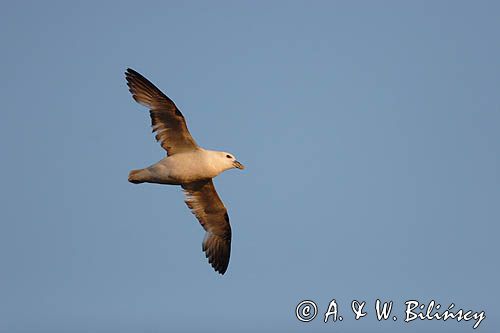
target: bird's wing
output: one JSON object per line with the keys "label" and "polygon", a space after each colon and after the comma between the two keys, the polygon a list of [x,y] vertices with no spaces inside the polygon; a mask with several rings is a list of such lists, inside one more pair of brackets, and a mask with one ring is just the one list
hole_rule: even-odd
{"label": "bird's wing", "polygon": [[214,185],[211,179],[182,185],[186,196],[186,203],[206,231],[206,234],[204,239],[202,248],[213,268],[221,274],[225,273],[229,263],[231,244],[231,229],[226,208],[216,192]]}
{"label": "bird's wing", "polygon": [[168,156],[179,152],[193,150],[198,147],[188,130],[184,117],[173,101],[169,98],[148,80],[139,73],[129,68],[128,68],[125,74],[129,89],[134,99],[139,103],[149,108],[152,122],[152,128],[154,133],[156,130],[156,139],[167,152]]}

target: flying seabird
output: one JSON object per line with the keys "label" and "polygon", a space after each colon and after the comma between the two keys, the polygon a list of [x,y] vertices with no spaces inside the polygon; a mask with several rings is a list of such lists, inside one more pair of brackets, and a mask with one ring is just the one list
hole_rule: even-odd
{"label": "flying seabird", "polygon": [[158,162],[144,169],[132,170],[129,174],[128,180],[134,184],[145,183],[152,183],[172,185],[179,185],[183,188],[186,198],[185,202],[205,230],[206,234],[202,244],[202,249],[214,269],[221,274],[225,273],[229,263],[231,244],[231,229],[226,208],[216,192],[212,179],[224,171],[234,168],[243,170],[244,166],[235,159],[234,155],[226,152],[203,149],[199,147],[189,132],[184,117],[173,101],[142,75],[132,69],[128,68],[125,74],[129,89],[135,101],[149,108],[153,132],[156,132],[156,139],[167,152],[167,156]]}

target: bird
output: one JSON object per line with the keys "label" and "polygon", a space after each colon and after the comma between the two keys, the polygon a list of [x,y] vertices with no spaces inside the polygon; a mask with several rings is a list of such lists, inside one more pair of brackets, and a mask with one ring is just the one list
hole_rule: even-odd
{"label": "bird", "polygon": [[206,232],[202,244],[202,248],[208,261],[216,272],[222,275],[226,272],[230,258],[232,233],[228,213],[214,186],[213,178],[227,170],[236,168],[242,170],[246,168],[231,153],[205,149],[199,146],[189,132],[184,116],[172,100],[141,74],[131,68],[127,68],[125,76],[130,93],[135,101],[149,108],[152,130],[156,134],[155,138],[166,152],[166,157],[148,167],[130,171],[128,181],[134,184],[151,183],[181,186],[185,196],[185,202]]}

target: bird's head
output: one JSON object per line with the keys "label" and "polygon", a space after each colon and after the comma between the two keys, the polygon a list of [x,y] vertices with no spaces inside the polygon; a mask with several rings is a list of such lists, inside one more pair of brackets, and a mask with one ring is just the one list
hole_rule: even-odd
{"label": "bird's head", "polygon": [[225,167],[226,170],[230,169],[235,168],[242,170],[246,168],[242,165],[239,161],[237,161],[233,154],[226,152],[218,152],[222,163]]}

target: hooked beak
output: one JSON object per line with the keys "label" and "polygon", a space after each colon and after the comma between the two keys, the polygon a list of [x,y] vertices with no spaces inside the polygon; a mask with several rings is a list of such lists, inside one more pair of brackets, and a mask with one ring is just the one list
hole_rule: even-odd
{"label": "hooked beak", "polygon": [[233,164],[234,167],[239,169],[241,170],[245,169],[245,166],[243,165],[238,161],[234,161]]}

